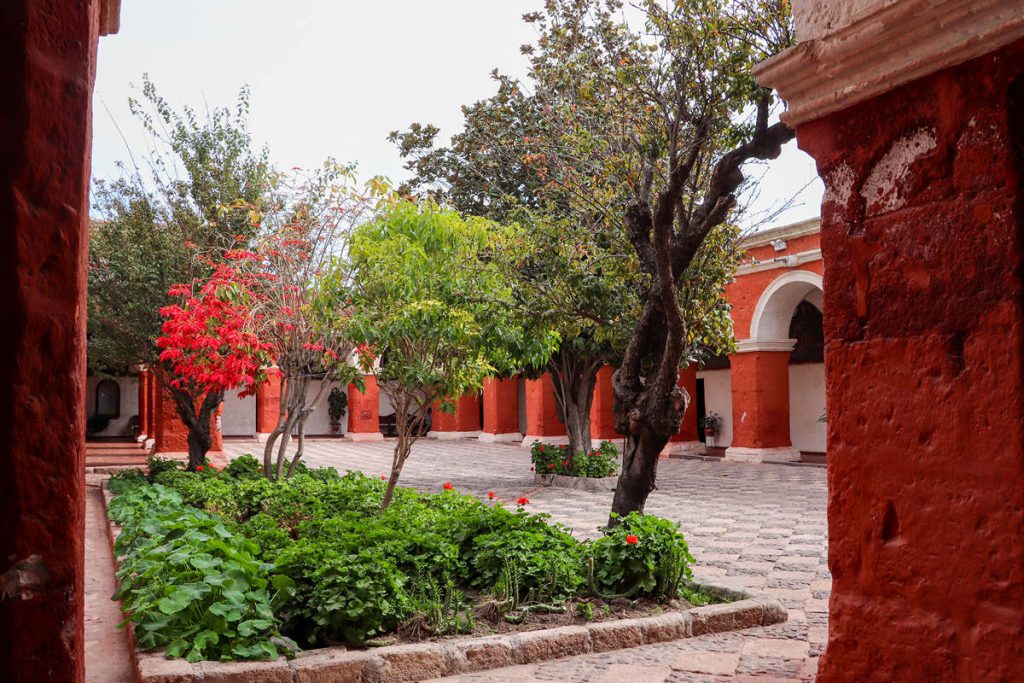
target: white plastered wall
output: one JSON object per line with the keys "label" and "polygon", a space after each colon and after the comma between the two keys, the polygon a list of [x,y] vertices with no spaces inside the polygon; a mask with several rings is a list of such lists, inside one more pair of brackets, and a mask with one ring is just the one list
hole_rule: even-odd
{"label": "white plastered wall", "polygon": [[[730,369],[699,371],[696,378],[704,380],[705,402],[706,411],[718,413],[722,417],[723,423],[719,433],[715,436],[713,442],[709,437],[708,444],[717,447],[727,447],[731,445],[732,433],[732,406],[731,373]],[[695,410],[695,401],[693,405]]]}
{"label": "white plastered wall", "polygon": [[256,432],[256,399],[255,395],[239,398],[237,390],[228,390],[224,395],[221,423],[222,432],[223,436],[253,436]]}
{"label": "white plastered wall", "polygon": [[[96,434],[96,436],[118,436],[131,437],[132,435],[129,425],[131,418],[138,415],[138,379],[135,375],[110,378],[118,383],[120,391],[120,413],[118,418],[112,419],[105,430]],[[95,412],[96,387],[102,378],[89,376],[87,380],[86,395],[86,415],[87,419],[93,416]]]}
{"label": "white plastered wall", "polygon": [[[306,436],[330,435],[329,402],[330,391],[335,387],[341,387],[340,383],[332,382],[324,390],[314,410],[307,419],[305,430]],[[306,393],[307,407],[316,397],[322,383],[316,381],[310,381],[307,387]],[[347,430],[347,410],[341,417],[339,434],[345,434]]]}
{"label": "white plastered wall", "polygon": [[797,449],[804,452],[826,452],[826,424],[818,421],[825,408],[825,372],[823,363],[803,363],[789,366],[790,402],[790,431],[792,444]]}

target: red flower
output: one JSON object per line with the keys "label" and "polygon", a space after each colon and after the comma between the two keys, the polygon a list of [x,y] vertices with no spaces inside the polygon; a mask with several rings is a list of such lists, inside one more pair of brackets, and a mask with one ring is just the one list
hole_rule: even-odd
{"label": "red flower", "polygon": [[554,469],[554,465],[553,463],[549,463],[549,469]]}
{"label": "red flower", "polygon": [[488,498],[490,499],[494,499],[495,497],[495,492],[493,491],[488,491]]}
{"label": "red flower", "polygon": [[568,466],[568,462],[567,460],[563,460],[562,462],[563,466]]}
{"label": "red flower", "polygon": [[635,535],[627,535],[626,539],[626,543],[632,545],[638,544],[639,540],[637,536]]}
{"label": "red flower", "polygon": [[381,475],[380,478],[381,481],[386,481],[386,477],[383,475]]}
{"label": "red flower", "polygon": [[523,506],[524,505],[529,504],[530,501],[524,496],[520,497],[517,501],[517,505]]}
{"label": "red flower", "polygon": [[201,472],[205,468],[201,465],[197,466],[197,471]]}
{"label": "red flower", "polygon": [[535,471],[535,468],[532,466],[531,465],[530,472]]}
{"label": "red flower", "polygon": [[453,490],[453,486],[450,482],[446,482],[445,484],[444,482],[443,489],[446,490]]}
{"label": "red flower", "polygon": [[544,445],[540,445],[539,450],[540,453],[544,453],[545,452],[545,448]]}

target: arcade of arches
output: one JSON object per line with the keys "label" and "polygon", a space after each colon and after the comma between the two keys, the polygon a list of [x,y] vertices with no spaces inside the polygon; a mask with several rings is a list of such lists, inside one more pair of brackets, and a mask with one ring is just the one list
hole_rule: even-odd
{"label": "arcade of arches", "polygon": [[[797,437],[790,424],[788,442],[776,431],[797,413],[765,388],[797,385],[814,343],[815,310],[822,311],[828,399],[829,569],[833,577],[826,648],[817,673],[819,681],[1024,681],[1024,239],[1024,15],[1020,0],[792,0],[799,44],[757,66],[754,76],[788,102],[781,118],[796,129],[799,146],[814,158],[826,189],[821,211],[821,262],[776,261],[769,250],[737,281],[762,285],[731,292],[742,347],[729,361],[733,455],[786,455]],[[0,520],[0,681],[82,681],[84,672],[85,352],[85,296],[92,97],[98,36],[118,31],[118,0],[6,0],[0,4],[0,157],[0,286],[6,299],[0,311]],[[491,384],[482,402],[510,410],[485,410],[483,429],[496,436],[516,433],[511,406],[525,414],[527,436],[544,436],[553,429],[543,380],[526,386],[523,405],[513,382]],[[379,406],[370,381],[366,397],[353,396],[349,426],[353,434],[377,434]],[[480,413],[467,409],[441,430],[475,431]],[[161,404],[143,390],[139,414],[159,416]],[[793,237],[783,259],[814,250]],[[268,386],[254,414],[258,424],[275,389]],[[684,380],[704,379],[706,402],[717,400],[709,374]],[[135,413],[122,404],[115,419]]]}
{"label": "arcade of arches", "polygon": [[[664,455],[711,453],[742,461],[820,459],[825,453],[825,398],[822,317],[822,263],[817,219],[759,232],[743,240],[748,257],[725,294],[731,305],[738,345],[736,354],[681,371],[680,382],[693,399],[681,428]],[[566,431],[558,415],[550,377],[530,380],[516,378],[488,380],[481,394],[458,398],[454,415],[434,410],[430,436],[445,439],[477,437],[485,441],[502,441],[566,443]],[[95,436],[150,435],[158,453],[187,452],[186,433],[169,399],[160,395],[149,372],[144,371],[137,376],[122,378],[122,415]],[[274,381],[257,389],[257,396],[241,399],[229,391],[217,424],[222,436],[260,436],[269,433],[277,422],[280,389]],[[389,433],[394,409],[370,377],[364,394],[349,386],[349,413],[336,432],[356,440],[376,440]],[[612,407],[611,366],[601,370],[590,417],[594,439],[616,439]],[[324,400],[311,416],[306,430],[309,435],[329,435],[332,431]],[[722,418],[720,427],[712,435],[697,427],[703,413],[712,411]],[[86,413],[93,416],[96,379],[89,378]],[[221,435],[215,436],[214,450],[220,449]]]}

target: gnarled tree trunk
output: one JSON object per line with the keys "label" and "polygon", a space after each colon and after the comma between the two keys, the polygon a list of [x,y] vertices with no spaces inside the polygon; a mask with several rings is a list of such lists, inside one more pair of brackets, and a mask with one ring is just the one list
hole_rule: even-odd
{"label": "gnarled tree trunk", "polygon": [[[329,378],[320,378],[320,385],[312,401],[307,403],[307,389],[311,377],[304,375],[289,376],[282,375],[282,394],[278,422],[268,436],[263,455],[264,476],[273,481],[283,477],[288,478],[293,475],[304,454],[305,436],[305,425],[322,398],[330,382]],[[295,434],[298,446],[295,455],[288,461],[287,452],[293,434]],[[275,461],[274,454],[275,445],[277,449],[277,456]],[[287,471],[284,467],[285,461],[289,462]]]}
{"label": "gnarled tree trunk", "polygon": [[563,348],[554,354],[547,365],[552,378],[557,407],[566,429],[571,453],[589,452],[592,446],[590,426],[590,415],[598,372],[603,364],[602,356],[590,353],[578,353],[570,349]]}
{"label": "gnarled tree trunk", "polygon": [[170,385],[168,388],[174,401],[179,416],[188,429],[187,439],[189,454],[187,467],[188,471],[194,471],[205,462],[206,455],[211,447],[212,443],[211,421],[214,413],[223,400],[223,390],[209,390],[203,398],[197,411],[194,398],[184,390]]}

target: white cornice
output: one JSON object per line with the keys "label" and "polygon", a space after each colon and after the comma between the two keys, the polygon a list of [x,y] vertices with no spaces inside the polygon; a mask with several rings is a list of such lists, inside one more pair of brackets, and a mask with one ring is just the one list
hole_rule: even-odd
{"label": "white cornice", "polygon": [[859,18],[827,35],[801,43],[757,65],[753,72],[759,84],[776,90],[789,106],[780,118],[793,127],[843,109],[940,70],[989,53],[1024,36],[1024,2],[1020,0],[901,0]]}
{"label": "white cornice", "polygon": [[794,350],[797,339],[746,339],[736,341],[737,353],[762,352],[786,352]]}
{"label": "white cornice", "polygon": [[820,260],[822,257],[820,249],[814,249],[790,255],[776,257],[771,260],[745,264],[738,267],[735,271],[735,276],[741,276],[753,273],[775,269],[796,267],[808,263]]}
{"label": "white cornice", "polygon": [[789,240],[808,235],[820,233],[820,217],[810,219],[749,234],[740,240],[740,246],[745,249],[750,249],[767,245],[776,240]]}

